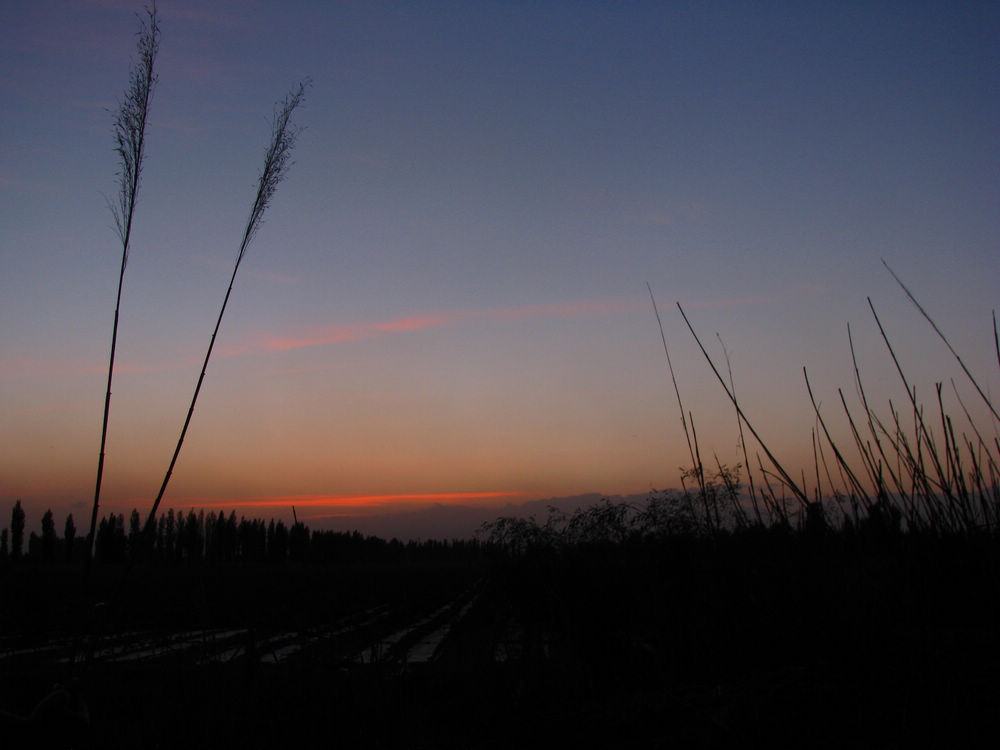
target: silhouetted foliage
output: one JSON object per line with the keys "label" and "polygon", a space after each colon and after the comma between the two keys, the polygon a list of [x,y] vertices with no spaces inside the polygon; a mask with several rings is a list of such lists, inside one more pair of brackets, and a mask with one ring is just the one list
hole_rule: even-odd
{"label": "silhouetted foliage", "polygon": [[279,520],[274,524],[273,528],[269,525],[268,531],[269,543],[269,556],[273,562],[284,562],[287,556],[288,550],[288,531],[283,522]]}
{"label": "silhouetted foliage", "polygon": [[43,515],[41,522],[41,556],[44,562],[52,562],[55,557],[56,543],[57,541],[54,518],[50,508]]}
{"label": "silhouetted foliage", "polygon": [[162,552],[162,556],[167,559],[176,558],[177,538],[177,523],[175,518],[174,509],[170,508],[165,516],[166,520],[164,526],[161,546]]}
{"label": "silhouetted foliage", "polygon": [[[397,539],[386,540],[372,535],[366,536],[357,531],[311,531],[306,523],[297,520],[289,527],[280,519],[269,520],[237,518],[235,511],[212,513],[188,511],[186,515],[171,508],[159,519],[154,545],[148,552],[151,560],[160,563],[196,563],[200,561],[210,564],[233,563],[357,564],[378,563],[397,564],[473,561],[491,558],[500,548],[492,542],[472,539],[411,541],[404,543]],[[130,512],[129,528],[127,533],[123,514],[105,516],[99,519],[95,559],[104,564],[119,563],[126,559],[133,543],[143,537],[136,532],[135,521],[138,511]],[[75,528],[68,526],[68,537],[75,536]],[[619,513],[612,505],[605,513]],[[35,543],[40,556],[41,538]]]}
{"label": "silhouetted foliage", "polygon": [[179,535],[178,546],[181,556],[189,562],[193,562],[202,558],[204,542],[203,525],[203,515],[199,523],[199,517],[192,509],[188,514]]}
{"label": "silhouetted foliage", "polygon": [[21,506],[20,500],[17,500],[12,510],[10,529],[11,531],[11,557],[16,560],[22,557],[24,541],[25,514]]}
{"label": "silhouetted foliage", "polygon": [[75,545],[76,529],[72,513],[67,515],[64,526],[64,541],[65,561],[70,564],[74,559],[74,551]]}
{"label": "silhouetted foliage", "polygon": [[309,531],[303,522],[295,522],[289,531],[288,542],[288,547],[290,559],[297,562],[303,561],[307,559],[309,552]]}
{"label": "silhouetted foliage", "polygon": [[101,519],[97,531],[95,560],[102,563],[121,563],[125,560],[127,542],[126,541],[124,514],[112,514]]}
{"label": "silhouetted foliage", "polygon": [[262,520],[258,519],[248,520],[244,518],[240,522],[238,530],[240,556],[243,560],[251,562],[262,562],[266,559],[267,539],[267,532],[268,528]]}
{"label": "silhouetted foliage", "polygon": [[140,554],[141,522],[140,516],[137,510],[133,509],[130,515],[127,539],[127,546],[130,554]]}

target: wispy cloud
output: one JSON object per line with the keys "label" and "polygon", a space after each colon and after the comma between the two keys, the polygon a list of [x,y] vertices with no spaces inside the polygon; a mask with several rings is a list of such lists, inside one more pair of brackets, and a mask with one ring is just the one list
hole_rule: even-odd
{"label": "wispy cloud", "polygon": [[443,326],[455,322],[462,317],[460,313],[442,313],[440,314],[430,314],[411,316],[389,321],[375,323],[365,326],[377,332],[407,332]]}
{"label": "wispy cloud", "polygon": [[457,322],[461,317],[461,313],[446,313],[442,314],[418,315],[384,321],[343,325],[313,326],[298,332],[273,335],[262,334],[245,343],[223,348],[220,352],[227,357],[260,352],[281,352],[298,349],[355,341],[374,337],[381,334],[410,332],[439,327]]}
{"label": "wispy cloud", "polygon": [[269,372],[273,375],[298,375],[342,369],[348,366],[345,362],[328,362],[326,363],[306,366],[286,367],[278,367]]}
{"label": "wispy cloud", "polygon": [[227,357],[264,352],[278,352],[357,341],[380,335],[406,333],[479,321],[517,321],[542,318],[558,318],[603,317],[629,313],[643,309],[643,303],[638,300],[618,300],[591,301],[477,310],[457,310],[416,314],[389,320],[351,324],[308,327],[300,331],[277,334],[260,334],[243,343],[224,348],[221,352]]}
{"label": "wispy cloud", "polygon": [[[12,357],[0,357],[0,377],[31,377],[93,375],[106,374],[108,365],[104,363],[67,359],[24,357],[16,356]],[[123,362],[115,365],[115,374],[136,374],[194,367],[198,363],[194,358],[176,361],[143,363],[137,362]]]}
{"label": "wispy cloud", "polygon": [[297,284],[298,278],[274,272],[258,271],[248,269],[246,274],[251,277],[283,284]]}
{"label": "wispy cloud", "polygon": [[718,298],[706,300],[699,300],[687,303],[682,303],[686,307],[694,309],[707,309],[731,307],[742,307],[763,304],[772,303],[778,300],[780,296],[771,296],[762,295],[756,296]]}
{"label": "wispy cloud", "polygon": [[[197,254],[192,257],[192,261],[196,266],[208,267],[223,272],[231,272],[233,263],[231,258],[214,257],[202,254]],[[284,284],[298,284],[298,278],[277,272],[248,269],[244,274],[253,278]]]}
{"label": "wispy cloud", "polygon": [[774,295],[764,295],[696,300],[682,303],[684,307],[692,309],[707,309],[733,307],[742,307],[774,303],[789,299],[800,298],[807,295],[813,296],[825,291],[826,287],[821,284],[800,284],[789,287]]}
{"label": "wispy cloud", "polygon": [[70,360],[58,359],[48,359],[28,357],[6,357],[0,359],[0,376],[20,377],[29,376],[59,375],[71,372],[79,372],[85,369],[84,366]]}
{"label": "wispy cloud", "polygon": [[93,408],[93,402],[73,401],[61,401],[54,403],[47,403],[40,405],[33,403],[25,405],[20,405],[8,412],[7,416],[16,418],[35,417],[51,414],[65,414]]}
{"label": "wispy cloud", "polygon": [[[501,323],[541,319],[571,319],[593,317],[599,318],[648,311],[648,302],[639,298],[629,300],[599,300],[476,310],[457,310],[416,314],[380,321],[307,327],[301,330],[271,334],[263,333],[252,336],[242,342],[220,348],[219,354],[230,357],[266,353],[274,353],[353,342],[381,336],[406,334],[450,326],[489,322]],[[106,364],[63,359],[48,359],[12,356],[0,358],[0,376],[12,377],[62,375],[101,374],[106,372]],[[787,299],[819,294],[826,289],[822,284],[803,284],[788,288],[774,295],[705,299],[682,302],[687,309],[705,309],[750,306],[780,302]],[[190,358],[171,362],[126,362],[116,365],[116,373],[143,373],[195,367],[197,360]],[[286,278],[279,280],[294,284],[294,279]]]}
{"label": "wispy cloud", "polygon": [[498,320],[517,320],[535,318],[558,318],[603,317],[631,313],[644,308],[644,304],[639,298],[635,300],[601,300],[541,305],[533,305],[480,311],[477,315],[484,318]]}

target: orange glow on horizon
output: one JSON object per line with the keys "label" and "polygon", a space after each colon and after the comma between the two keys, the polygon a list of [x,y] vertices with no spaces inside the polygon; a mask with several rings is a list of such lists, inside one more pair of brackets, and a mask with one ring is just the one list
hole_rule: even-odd
{"label": "orange glow on horizon", "polygon": [[[293,495],[253,496],[242,498],[191,497],[175,499],[168,504],[176,508],[283,508],[342,509],[345,513],[311,516],[315,518],[337,517],[354,513],[379,509],[401,510],[405,508],[414,509],[431,505],[458,505],[470,501],[493,500],[527,500],[535,497],[529,493],[505,491],[487,491],[483,492],[411,493],[397,493],[366,495],[317,495],[309,494]],[[141,504],[151,502],[144,500],[110,504],[119,506]]]}
{"label": "orange glow on horizon", "polygon": [[[289,507],[293,505],[307,507],[376,507],[391,503],[419,503],[456,504],[460,501],[523,497],[526,493],[518,492],[454,492],[452,493],[409,493],[347,496],[307,495],[278,496],[267,498],[255,498],[242,501],[239,505],[273,507]],[[225,505],[226,501],[202,503],[206,506],[211,505]]]}

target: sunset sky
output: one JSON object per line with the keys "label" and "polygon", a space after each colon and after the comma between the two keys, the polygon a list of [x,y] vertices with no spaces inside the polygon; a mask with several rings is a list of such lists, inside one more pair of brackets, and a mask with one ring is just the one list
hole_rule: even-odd
{"label": "sunset sky", "polygon": [[[688,453],[646,283],[657,297],[684,404],[693,413],[704,458],[740,462],[736,417],[676,309],[678,300],[718,363],[724,342],[744,409],[772,450],[796,470],[812,467],[812,414],[801,368],[833,424],[843,430],[837,387],[856,400],[846,326],[850,324],[863,376],[879,409],[906,399],[865,300],[871,296],[908,376],[931,407],[935,382],[954,379],[971,411],[982,413],[954,361],[881,264],[883,257],[917,295],[985,388],[1000,392],[991,316],[1000,298],[1000,9],[997,3],[260,2],[160,0],[162,38],[139,203],[123,294],[103,496],[105,511],[147,509],[166,471],[227,284],[269,135],[272,106],[304,76],[312,77],[294,161],[240,270],[199,402],[162,508],[210,507],[291,520],[290,505],[313,526],[354,528],[365,514],[389,514],[435,505],[487,507],[583,493],[630,494],[677,486]],[[112,121],[134,58],[139,1],[40,0],[0,4],[0,527],[20,498],[33,528],[46,507],[83,525],[92,504],[120,251],[107,201],[117,190]]]}

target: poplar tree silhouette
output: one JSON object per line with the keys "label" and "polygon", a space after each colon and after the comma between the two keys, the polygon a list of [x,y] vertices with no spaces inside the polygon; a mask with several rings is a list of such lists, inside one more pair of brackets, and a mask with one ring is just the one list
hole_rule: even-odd
{"label": "poplar tree silhouette", "polygon": [[42,517],[41,526],[42,531],[41,540],[41,547],[42,559],[47,562],[54,560],[56,543],[56,537],[54,517],[51,509],[48,509]]}
{"label": "poplar tree silhouette", "polygon": [[11,557],[16,560],[22,556],[24,538],[25,514],[21,506],[20,500],[17,500],[12,510],[10,530],[11,532]]}
{"label": "poplar tree silhouette", "polygon": [[64,529],[65,559],[67,563],[73,562],[76,530],[72,512],[66,517]]}

